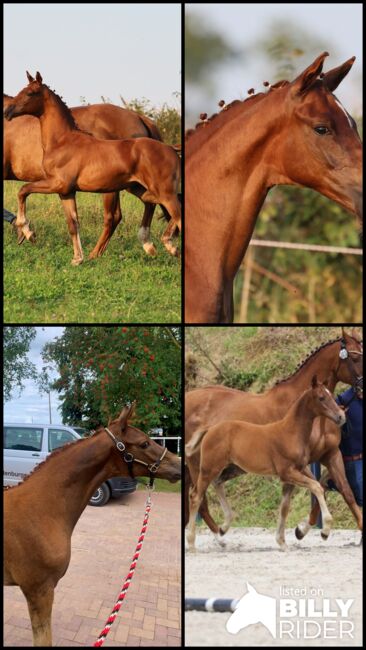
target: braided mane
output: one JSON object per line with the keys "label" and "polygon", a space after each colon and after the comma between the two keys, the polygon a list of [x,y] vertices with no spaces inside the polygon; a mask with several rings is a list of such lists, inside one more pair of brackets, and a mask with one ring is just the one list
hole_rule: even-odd
{"label": "braided mane", "polygon": [[[246,99],[242,100],[237,99],[226,105],[222,109],[219,113],[215,113],[208,118],[206,118],[202,121],[197,123],[194,128],[187,130],[185,134],[185,139],[186,141],[198,133],[204,128],[207,135],[211,135],[214,131],[225,123],[230,109],[236,108],[235,114],[241,110],[252,106],[260,101],[274,90],[289,85],[290,81],[282,80],[270,86],[268,92],[260,92],[256,94],[250,94]],[[234,114],[232,109],[228,117],[231,118]],[[209,129],[206,127],[211,127],[213,122],[215,129],[211,128]]]}
{"label": "braided mane", "polygon": [[288,381],[294,377],[320,350],[325,348],[336,342],[340,342],[342,339],[342,337],[338,337],[322,344],[318,347],[311,351],[310,355],[301,362],[298,365],[292,374],[285,378],[277,381],[273,386],[278,386],[278,385]]}

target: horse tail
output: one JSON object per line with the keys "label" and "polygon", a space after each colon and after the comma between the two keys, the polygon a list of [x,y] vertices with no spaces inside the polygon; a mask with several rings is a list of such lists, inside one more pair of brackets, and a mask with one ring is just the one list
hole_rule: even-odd
{"label": "horse tail", "polygon": [[145,115],[139,114],[139,118],[148,132],[148,136],[146,137],[149,137],[155,140],[162,141],[163,141],[163,139],[161,135],[159,130],[153,121]]}
{"label": "horse tail", "polygon": [[189,457],[193,456],[197,449],[197,448],[205,434],[207,433],[207,428],[206,430],[200,431],[196,431],[191,439],[185,446],[185,453],[187,457]]}

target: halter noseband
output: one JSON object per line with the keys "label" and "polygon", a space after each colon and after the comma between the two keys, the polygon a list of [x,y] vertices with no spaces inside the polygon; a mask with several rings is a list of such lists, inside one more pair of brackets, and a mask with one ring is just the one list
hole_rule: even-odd
{"label": "halter noseband", "polygon": [[123,455],[123,459],[126,463],[131,478],[135,479],[132,469],[133,461],[146,466],[148,470],[149,474],[149,478],[150,482],[148,486],[150,489],[153,487],[154,475],[157,472],[161,462],[165,456],[168,450],[167,450],[166,446],[161,456],[158,460],[153,463],[149,464],[134,457],[131,453],[126,451],[126,447],[124,443],[118,440],[110,430],[106,427],[103,428],[113,440],[117,448]]}

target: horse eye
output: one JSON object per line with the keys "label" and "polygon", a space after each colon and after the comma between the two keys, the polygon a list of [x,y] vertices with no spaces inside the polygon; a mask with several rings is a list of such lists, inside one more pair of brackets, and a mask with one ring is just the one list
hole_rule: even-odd
{"label": "horse eye", "polygon": [[149,442],[147,441],[146,441],[139,446],[144,449],[148,447],[149,446]]}
{"label": "horse eye", "polygon": [[319,397],[320,402],[321,401],[324,401],[325,399],[325,397]]}
{"label": "horse eye", "polygon": [[331,133],[329,129],[325,126],[317,126],[313,128],[315,129],[314,130],[317,134],[322,135],[330,134]]}

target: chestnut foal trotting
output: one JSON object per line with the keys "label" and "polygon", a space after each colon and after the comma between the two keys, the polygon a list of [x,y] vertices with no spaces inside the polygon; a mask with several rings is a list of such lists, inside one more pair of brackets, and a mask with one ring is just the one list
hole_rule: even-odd
{"label": "chestnut foal trotting", "polygon": [[324,52],[291,83],[285,81],[272,85],[267,93],[258,93],[243,101],[233,101],[217,115],[203,121],[187,134],[185,154],[185,323],[224,323],[233,321],[233,281],[248,247],[258,215],[268,192],[274,185],[296,185],[312,188],[362,218],[362,147],[355,122],[332,93],[352,67],[355,57],[320,77],[324,60],[328,53]]}
{"label": "chestnut foal trotting", "polygon": [[4,498],[5,561],[4,578],[6,585],[18,585],[26,597],[31,621],[35,646],[52,646],[51,617],[55,586],[67,570],[70,560],[72,531],[95,490],[108,478],[115,476],[154,476],[174,482],[180,478],[181,472],[180,458],[163,448],[141,431],[127,423],[133,412],[134,404],[123,409],[118,418],[109,423],[108,428],[100,427],[93,436],[65,446],[55,451],[20,484],[5,491]]}
{"label": "chestnut foal trotting", "polygon": [[[324,498],[324,490],[306,466],[310,459],[310,439],[314,419],[318,416],[324,416],[340,427],[345,421],[345,413],[336,403],[332,395],[325,385],[318,382],[315,375],[311,382],[311,388],[305,391],[289,409],[285,417],[279,421],[261,425],[235,420],[225,421],[210,427],[207,432],[202,432],[201,456],[199,473],[197,481],[190,491],[190,509],[187,539],[190,550],[194,550],[195,536],[195,522],[200,503],[211,481],[219,476],[223,469],[230,463],[234,463],[247,472],[263,475],[271,475],[278,476],[284,484],[297,485],[309,489],[316,497],[320,505],[323,519],[322,537],[326,539],[329,535],[332,519]],[[196,438],[184,448],[187,456],[194,451],[193,441],[197,446],[200,439]]]}
{"label": "chestnut foal trotting", "polygon": [[[339,381],[353,386],[362,380],[363,363],[362,342],[355,329],[349,335],[342,327],[342,336],[335,340],[327,342],[311,353],[291,376],[279,382],[271,389],[259,394],[229,388],[225,386],[210,386],[193,390],[186,393],[185,406],[185,440],[187,444],[216,423],[233,419],[262,424],[275,421],[285,416],[286,410],[305,389],[313,375],[317,374],[320,381],[328,380],[328,386],[332,393]],[[355,518],[358,528],[362,531],[362,513],[356,502],[345,474],[344,465],[339,447],[341,436],[340,429],[328,420],[316,419],[314,423],[311,438],[311,453],[310,462],[321,462],[327,469]],[[218,478],[213,484],[225,515],[224,524],[219,527],[209,513],[206,497],[203,498],[199,513],[215,535],[218,542],[223,544],[222,536],[227,532],[233,517],[233,513],[225,497],[224,482],[243,473],[240,468],[231,465],[226,467]],[[189,505],[188,496],[190,483],[196,483],[200,461],[200,449],[194,444],[196,451],[186,458],[185,503],[185,521],[188,522]],[[317,522],[318,506],[316,502],[305,526],[303,522],[297,529],[297,536],[304,536],[311,526]],[[280,512],[287,516],[292,486],[284,486]],[[278,539],[285,535],[277,534]]]}
{"label": "chestnut foal trotting", "polygon": [[[23,115],[18,120],[4,121],[4,147],[3,176],[4,180],[36,181],[46,177],[42,166],[43,154],[39,119],[30,115]],[[73,117],[80,128],[97,138],[108,139],[119,139],[143,137],[149,137],[161,141],[161,136],[155,124],[149,118],[134,111],[110,104],[105,103],[70,108]],[[119,192],[103,194],[104,216],[104,227],[96,245],[89,255],[90,260],[103,254],[115,230],[122,218]],[[139,231],[138,237],[146,253],[152,256],[156,255],[156,250],[150,236],[150,227],[155,208],[154,204],[145,203],[144,212]],[[21,244],[26,238],[34,243],[36,234],[27,227],[24,234],[21,228],[18,229],[18,243]],[[14,98],[4,94],[3,99],[4,110],[11,104]],[[66,216],[73,201],[64,201],[60,196]],[[134,188],[127,188],[132,194]]]}
{"label": "chestnut foal trotting", "polygon": [[73,241],[74,255],[71,264],[78,265],[84,260],[79,234],[79,224],[76,210],[75,191],[96,192],[104,193],[133,188],[133,193],[145,203],[160,204],[168,213],[170,220],[162,237],[163,244],[172,255],[178,255],[178,249],[171,243],[177,227],[181,230],[181,205],[178,195],[180,176],[180,161],[175,148],[158,141],[146,138],[119,140],[100,140],[82,131],[77,127],[71,112],[60,98],[43,83],[38,71],[34,80],[27,72],[29,83],[14,99],[4,112],[6,119],[10,120],[21,115],[35,115],[40,121],[43,151],[43,166],[46,178],[23,186],[18,194],[18,212],[15,225],[25,233],[29,228],[25,210],[26,197],[32,193],[58,193],[63,198],[64,207],[68,201],[70,209],[67,214],[69,231]]}

